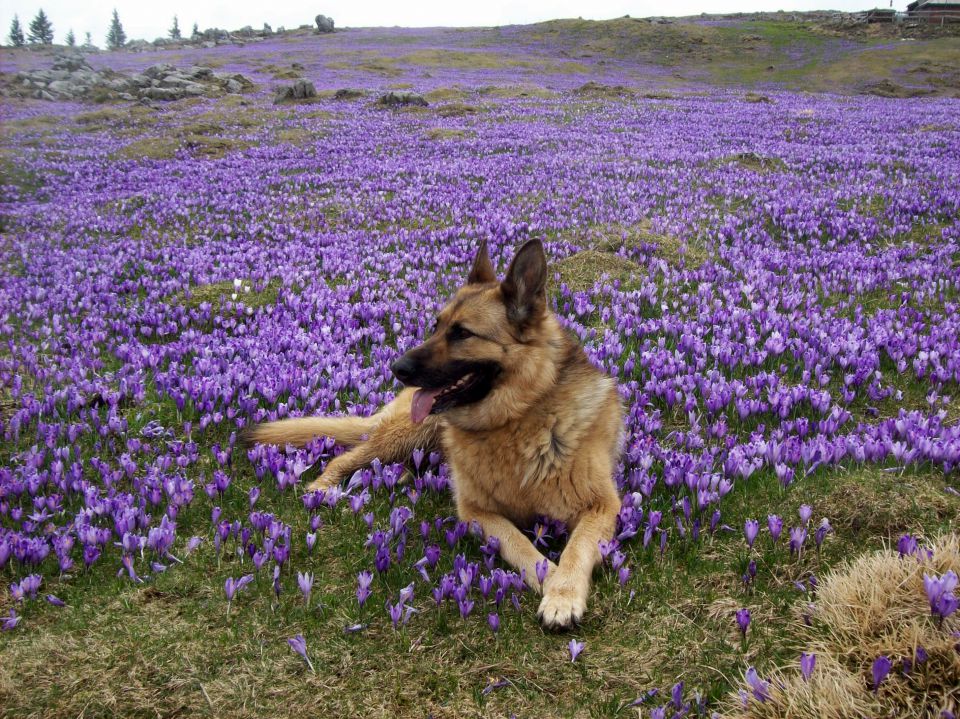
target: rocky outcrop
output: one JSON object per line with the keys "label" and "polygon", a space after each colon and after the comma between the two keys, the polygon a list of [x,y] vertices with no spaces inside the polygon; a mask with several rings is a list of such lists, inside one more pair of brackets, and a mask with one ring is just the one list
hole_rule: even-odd
{"label": "rocky outcrop", "polygon": [[320,14],[316,16],[315,21],[317,28],[316,32],[322,34],[334,32],[334,20],[324,15]]}
{"label": "rocky outcrop", "polygon": [[274,99],[274,104],[303,100],[316,97],[317,93],[312,83],[304,79],[299,79],[291,85],[283,87],[278,89]]}
{"label": "rocky outcrop", "polygon": [[96,101],[175,100],[191,97],[241,93],[253,89],[253,83],[242,75],[234,73],[216,73],[210,67],[201,66],[179,69],[169,64],[156,64],[137,74],[127,75],[107,70],[99,71],[90,66],[82,55],[73,53],[55,57],[52,69],[16,73],[13,82],[2,90],[3,96],[26,97],[49,100],[92,100]]}
{"label": "rocky outcrop", "polygon": [[421,95],[417,93],[409,91],[390,91],[380,96],[378,102],[382,105],[391,107],[412,106],[429,106],[427,100]]}

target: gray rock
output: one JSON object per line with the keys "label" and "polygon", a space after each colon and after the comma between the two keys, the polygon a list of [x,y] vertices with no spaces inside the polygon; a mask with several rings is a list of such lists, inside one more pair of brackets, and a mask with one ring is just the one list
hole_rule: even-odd
{"label": "gray rock", "polygon": [[185,94],[182,88],[178,88],[149,87],[140,91],[140,96],[155,100],[177,100],[182,98]]}
{"label": "gray rock", "polygon": [[207,41],[203,43],[203,47],[208,49],[215,48],[216,46],[216,42],[212,41]]}
{"label": "gray rock", "polygon": [[312,83],[304,79],[299,79],[290,86],[284,87],[278,90],[274,100],[275,104],[278,103],[296,101],[316,97],[316,91]]}
{"label": "gray rock", "polygon": [[339,100],[352,100],[360,98],[367,94],[363,90],[348,88],[341,88],[336,91],[334,95],[334,99]]}
{"label": "gray rock", "polygon": [[409,91],[390,91],[380,96],[378,102],[382,105],[394,107],[403,106],[429,106],[427,100],[420,94]]}
{"label": "gray rock", "polygon": [[92,69],[81,54],[68,53],[67,54],[59,55],[54,58],[53,67],[54,70],[64,70],[68,72],[83,69]]}
{"label": "gray rock", "polygon": [[172,65],[164,63],[153,65],[144,70],[142,73],[151,78],[159,78],[175,72],[176,68]]}
{"label": "gray rock", "polygon": [[334,20],[324,15],[318,14],[315,19],[318,33],[334,33]]}
{"label": "gray rock", "polygon": [[209,79],[213,77],[213,71],[211,68],[204,66],[193,66],[185,73],[194,80],[201,79]]}
{"label": "gray rock", "polygon": [[182,87],[183,90],[186,95],[195,96],[201,96],[207,94],[208,91],[206,86],[198,83],[189,83]]}
{"label": "gray rock", "polygon": [[135,74],[130,77],[131,82],[138,87],[146,87],[151,85],[151,80],[148,76],[141,74]]}
{"label": "gray rock", "polygon": [[243,88],[242,84],[236,80],[231,79],[226,82],[226,89],[228,93],[234,94],[238,94],[242,92]]}
{"label": "gray rock", "polygon": [[76,89],[76,86],[68,80],[55,80],[48,85],[47,90],[52,93],[64,95],[72,95]]}

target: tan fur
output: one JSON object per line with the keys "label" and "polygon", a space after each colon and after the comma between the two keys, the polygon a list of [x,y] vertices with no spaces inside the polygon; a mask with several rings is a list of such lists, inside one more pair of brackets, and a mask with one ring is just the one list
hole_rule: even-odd
{"label": "tan fur", "polygon": [[[385,462],[406,461],[414,448],[442,447],[450,467],[458,515],[463,521],[477,521],[486,535],[498,537],[503,558],[524,575],[528,585],[544,594],[538,611],[545,626],[564,627],[580,620],[586,606],[592,571],[600,560],[598,541],[612,538],[620,503],[613,477],[623,432],[622,412],[614,381],[593,367],[576,341],[561,328],[555,316],[546,309],[542,286],[532,296],[529,284],[537,278],[532,269],[512,266],[504,283],[496,283],[484,248],[478,256],[468,283],[439,314],[437,332],[416,350],[438,366],[455,360],[496,361],[503,369],[492,391],[480,402],[458,406],[415,425],[410,411],[414,388],[407,388],[373,418],[314,419],[270,424],[253,430],[254,441],[305,443],[310,427],[350,445],[360,431],[369,432],[370,439],[332,461],[309,490],[322,489],[340,481],[376,457]],[[517,526],[543,514],[566,522],[572,533],[557,565],[551,563],[543,587],[536,578],[536,565],[545,558]],[[476,335],[460,342],[447,341],[446,329],[457,323],[467,327]],[[521,306],[512,298],[528,293]]]}

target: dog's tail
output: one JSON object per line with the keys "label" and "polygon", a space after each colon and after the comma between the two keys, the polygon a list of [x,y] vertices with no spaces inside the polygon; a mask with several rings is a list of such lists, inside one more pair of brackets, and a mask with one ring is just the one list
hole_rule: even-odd
{"label": "dog's tail", "polygon": [[283,446],[287,444],[302,447],[318,436],[333,437],[339,445],[354,446],[363,441],[378,425],[383,417],[375,416],[368,417],[349,416],[341,417],[305,417],[288,419],[256,425],[243,432],[243,441],[250,445],[258,443]]}

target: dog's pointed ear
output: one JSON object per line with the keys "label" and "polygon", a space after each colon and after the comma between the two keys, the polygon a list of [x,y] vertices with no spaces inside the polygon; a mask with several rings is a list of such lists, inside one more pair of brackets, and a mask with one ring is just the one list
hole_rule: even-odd
{"label": "dog's pointed ear", "polygon": [[538,240],[531,240],[524,244],[514,257],[500,288],[506,305],[508,319],[523,330],[541,319],[546,307],[546,293],[547,265],[542,243]]}
{"label": "dog's pointed ear", "polygon": [[496,275],[489,255],[487,241],[484,239],[475,257],[473,265],[467,279],[467,284],[479,284],[488,283],[496,281]]}

